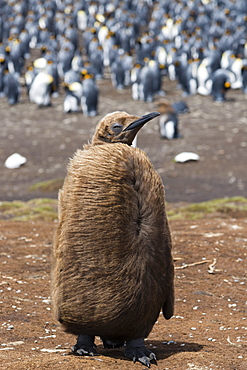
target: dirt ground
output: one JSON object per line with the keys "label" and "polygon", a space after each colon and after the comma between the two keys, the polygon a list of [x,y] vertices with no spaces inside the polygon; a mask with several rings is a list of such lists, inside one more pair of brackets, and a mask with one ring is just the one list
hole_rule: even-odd
{"label": "dirt ground", "polygon": [[[246,350],[247,344],[246,262],[247,246],[246,232],[247,226],[246,219],[227,216],[220,218],[212,215],[202,220],[192,221],[171,221],[176,271],[175,285],[176,289],[176,307],[174,317],[167,322],[161,315],[146,343],[157,355],[157,365],[151,364],[152,369],[163,370],[167,369],[176,370],[186,369],[209,370],[221,369],[228,370],[245,370],[247,366]],[[0,224],[0,258],[1,268],[0,291],[1,321],[0,368],[9,369],[96,369],[101,370],[114,369],[144,369],[145,367],[138,363],[134,364],[123,356],[123,349],[105,350],[97,338],[99,356],[91,358],[76,357],[70,354],[70,348],[75,342],[75,337],[62,332],[52,317],[49,286],[50,276],[50,252],[55,224],[51,222],[18,222],[2,220]]]}
{"label": "dirt ground", "polygon": [[[190,370],[247,370],[247,318],[246,285],[247,222],[241,213],[220,215],[212,213],[201,220],[174,220],[170,222],[173,239],[176,274],[176,305],[175,316],[167,322],[161,315],[146,343],[157,355],[157,365],[151,364],[153,369]],[[17,222],[9,220],[0,220],[0,321],[0,369],[103,369],[145,369],[141,364],[134,364],[123,356],[123,349],[105,350],[97,338],[99,356],[81,358],[70,355],[70,348],[75,342],[75,337],[62,332],[52,317],[50,297],[50,256],[55,222]],[[247,173],[246,169],[247,149],[247,97],[240,91],[228,91],[228,101],[222,104],[213,103],[211,97],[194,96],[183,98],[175,83],[164,81],[165,96],[172,102],[183,99],[189,104],[190,113],[180,116],[180,131],[183,137],[173,141],[162,140],[159,135],[157,118],[144,126],[138,136],[138,146],[146,152],[164,181],[167,201],[175,206],[177,202],[197,202],[222,197],[247,196]],[[63,114],[63,95],[52,101],[52,107],[42,109],[30,103],[24,93],[18,105],[9,107],[4,99],[0,100],[1,121],[0,140],[1,175],[0,180],[0,200],[26,200],[38,197],[57,197],[58,185],[32,191],[32,185],[49,180],[61,180],[65,177],[68,160],[74,152],[91,138],[96,124],[105,114],[117,110],[125,110],[131,114],[140,115],[156,110],[155,103],[134,102],[130,96],[130,90],[117,91],[112,88],[109,79],[99,82],[100,93],[99,116],[89,119],[80,114]],[[4,160],[15,151],[27,157],[27,163],[19,169],[11,170],[4,167]],[[191,151],[200,155],[200,161],[178,164],[173,161],[175,155],[184,151]]]}

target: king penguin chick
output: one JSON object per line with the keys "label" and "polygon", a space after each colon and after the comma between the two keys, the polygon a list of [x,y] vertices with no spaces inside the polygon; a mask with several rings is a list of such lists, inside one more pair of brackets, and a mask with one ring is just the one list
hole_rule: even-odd
{"label": "king penguin chick", "polygon": [[94,336],[100,336],[106,349],[125,346],[125,356],[134,361],[138,361],[149,367],[152,360],[156,360],[155,354],[145,347],[144,338],[148,336],[162,309],[165,318],[170,319],[174,311],[174,269],[171,251],[172,246],[170,232],[165,210],[164,187],[162,181],[144,152],[138,148],[131,147],[132,142],[140,128],[148,121],[160,114],[155,112],[139,118],[123,112],[115,112],[105,116],[98,124],[91,143],[76,152],[69,164],[68,171],[63,187],[59,193],[59,221],[54,241],[53,256],[52,290],[53,304],[55,316],[66,332],[78,335],[77,343],[71,348],[75,355],[96,355]]}

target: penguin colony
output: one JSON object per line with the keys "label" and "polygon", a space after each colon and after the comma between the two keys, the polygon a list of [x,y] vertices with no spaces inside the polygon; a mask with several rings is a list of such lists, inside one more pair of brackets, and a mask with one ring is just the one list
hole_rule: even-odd
{"label": "penguin colony", "polygon": [[65,331],[78,335],[77,344],[71,348],[75,355],[96,355],[95,336],[100,336],[106,349],[125,346],[125,355],[134,362],[138,361],[149,367],[150,361],[155,360],[155,355],[145,347],[144,340],[150,332],[162,309],[164,317],[168,319],[173,315],[174,301],[174,287],[173,283],[174,273],[171,238],[165,210],[164,189],[161,178],[154,170],[152,165],[144,152],[131,146],[136,134],[144,124],[159,114],[155,112],[139,118],[123,112],[114,112],[104,117],[98,124],[91,144],[85,146],[83,150],[78,150],[68,166],[68,173],[59,195],[59,221],[55,238],[53,254],[54,259],[52,293],[55,314]]}
{"label": "penguin colony", "polygon": [[[30,101],[42,106],[51,105],[51,97],[57,96],[60,83],[65,88],[64,111],[69,112],[83,111],[85,115],[92,116],[96,115],[99,96],[97,80],[104,78],[110,72],[113,86],[118,90],[127,86],[131,87],[133,100],[154,101],[156,95],[163,95],[162,83],[165,78],[177,81],[184,94],[189,95],[194,94],[211,95],[215,101],[224,101],[226,92],[229,88],[240,89],[247,94],[247,47],[246,36],[247,4],[245,0],[197,0],[193,1],[179,0],[163,0],[159,1],[143,0],[114,1],[50,0],[0,0],[0,96],[6,96],[10,104],[16,104],[20,98],[20,76],[25,74],[25,83]],[[41,57],[29,64],[30,53],[32,49],[38,49]]]}

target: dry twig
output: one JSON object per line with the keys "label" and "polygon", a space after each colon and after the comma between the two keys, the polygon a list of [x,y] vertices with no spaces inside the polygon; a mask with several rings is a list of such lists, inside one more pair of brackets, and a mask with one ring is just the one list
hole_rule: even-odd
{"label": "dry twig", "polygon": [[193,266],[202,264],[211,262],[211,260],[205,260],[201,261],[195,262],[189,264],[185,264],[181,266],[176,266],[175,269],[182,269]]}
{"label": "dry twig", "polygon": [[227,342],[232,345],[239,347],[243,347],[241,346],[243,345],[235,343],[231,342],[229,335],[227,338]]}
{"label": "dry twig", "polygon": [[208,269],[208,273],[209,273],[213,274],[215,271],[215,266],[217,261],[216,258],[214,258],[212,263],[209,265]]}
{"label": "dry twig", "polygon": [[207,272],[211,274],[215,273],[217,271],[221,271],[215,269],[217,260],[214,257],[213,262],[210,260],[206,260],[195,262],[189,264],[185,264],[181,266],[176,266],[175,269],[183,269],[194,266],[207,263],[210,263],[209,267]]}

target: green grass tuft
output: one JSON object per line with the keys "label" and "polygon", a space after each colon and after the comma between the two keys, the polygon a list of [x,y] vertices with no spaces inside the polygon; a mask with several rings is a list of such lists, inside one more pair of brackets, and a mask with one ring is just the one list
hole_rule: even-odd
{"label": "green grass tuft", "polygon": [[33,185],[28,189],[31,191],[35,191],[50,192],[57,191],[62,187],[64,180],[65,179],[60,178],[59,179],[47,180],[48,181],[39,182]]}
{"label": "green grass tuft", "polygon": [[18,221],[43,220],[48,220],[52,221],[57,219],[57,200],[53,199],[42,198],[38,198],[25,202],[20,201],[6,202],[0,202],[0,219],[10,219]]}
{"label": "green grass tuft", "polygon": [[[190,219],[191,220],[201,219],[207,216],[232,217],[238,218],[239,217],[247,217],[247,198],[241,197],[235,197],[229,198],[216,199],[200,203],[186,204],[177,204],[167,203],[167,212],[169,220],[183,219],[184,220]],[[57,219],[57,199],[39,198],[36,199],[33,199],[26,202],[18,201],[9,202],[5,201],[0,203],[0,219],[9,219],[21,221],[40,220],[45,220],[52,221]]]}
{"label": "green grass tuft", "polygon": [[232,217],[247,217],[247,199],[243,197],[233,197],[231,198],[226,198],[216,199],[208,201],[179,206],[181,207],[176,207],[172,204],[168,204],[167,208],[167,212],[169,219],[191,219],[193,220],[202,218],[209,214],[228,215]]}

